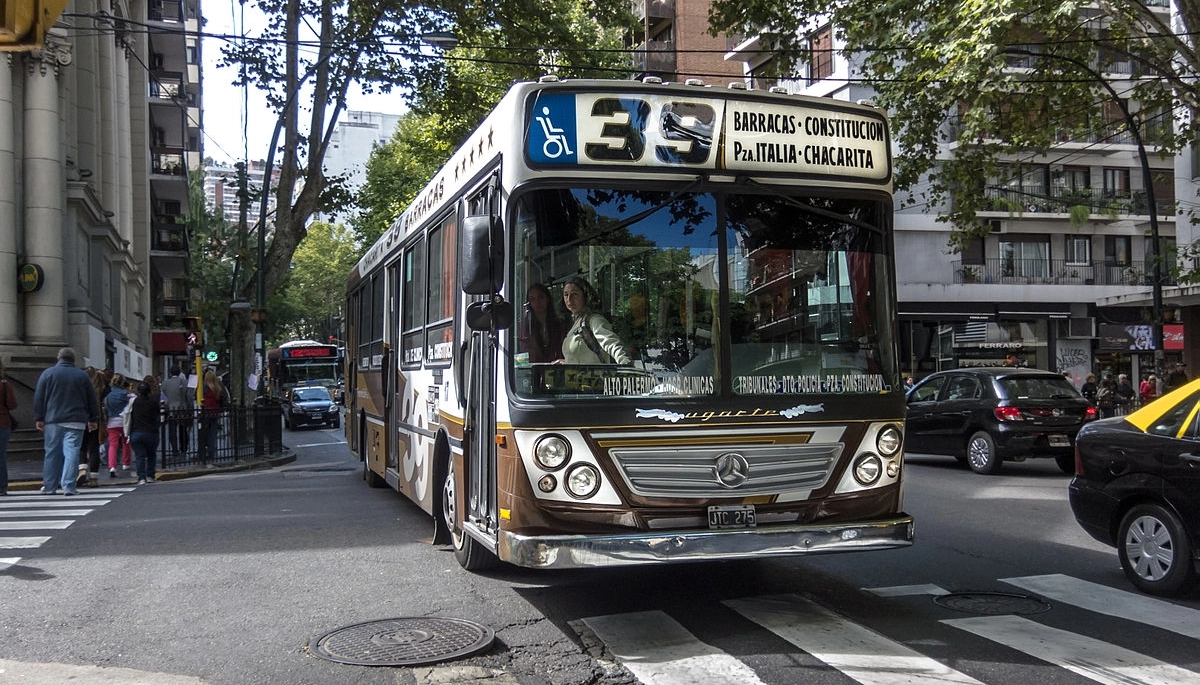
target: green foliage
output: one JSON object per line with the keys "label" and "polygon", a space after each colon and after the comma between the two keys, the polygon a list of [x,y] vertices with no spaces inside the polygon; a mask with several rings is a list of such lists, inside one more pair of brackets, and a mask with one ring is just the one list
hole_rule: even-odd
{"label": "green foliage", "polygon": [[[1148,143],[1173,152],[1197,133],[1191,126],[1174,135],[1153,113],[1179,113],[1200,103],[1200,83],[1194,79],[1200,60],[1188,44],[1200,25],[1200,12],[1180,12],[1181,27],[1170,27],[1164,7],[1154,11],[1149,2],[1124,0],[1111,3],[1047,3],[1040,0],[1012,0],[933,3],[922,0],[715,0],[711,9],[712,30],[755,35],[770,26],[766,36],[790,66],[806,58],[806,34],[823,25],[813,17],[828,17],[847,52],[861,61],[861,74],[876,92],[875,101],[891,113],[900,154],[895,172],[897,188],[914,190],[910,203],[935,206],[950,200],[945,217],[956,229],[951,246],[959,246],[987,230],[975,216],[989,201],[982,189],[998,168],[997,160],[1008,154],[1044,153],[1063,136],[1093,135],[1103,138],[1128,127],[1123,115],[1114,115],[1114,96],[1101,85],[1100,72],[1115,61],[1137,64],[1140,76],[1132,91],[1119,93],[1133,102],[1131,116]],[[952,139],[959,143],[953,156],[939,154]],[[1081,22],[1080,7],[1095,17]]]}
{"label": "green foliage", "polygon": [[506,0],[496,3],[454,2],[441,7],[454,21],[461,46],[445,53],[444,59],[414,62],[415,80],[422,85],[415,90],[411,111],[405,116],[390,142],[374,151],[367,165],[367,182],[356,197],[361,213],[350,222],[364,249],[370,246],[405,208],[450,155],[487,114],[515,80],[533,80],[550,72],[564,78],[623,78],[632,71],[621,38],[634,23],[627,3],[619,0],[584,2],[580,0]]}
{"label": "green foliage", "polygon": [[[205,341],[225,340],[224,327],[229,306],[232,300],[235,266],[244,255],[235,226],[228,223],[220,212],[208,207],[205,200],[202,174],[192,174],[189,180],[190,210],[187,219],[190,265],[187,277],[188,288],[192,296],[188,311],[180,314],[201,317],[205,328]],[[174,322],[171,326],[182,327],[182,322]]]}
{"label": "green foliage", "polygon": [[275,340],[304,338],[322,341],[338,333],[334,319],[340,315],[345,299],[346,278],[359,256],[358,244],[350,230],[341,224],[315,222],[309,226],[308,235],[295,251],[292,268],[286,281],[281,299],[290,311],[279,317],[284,323]]}

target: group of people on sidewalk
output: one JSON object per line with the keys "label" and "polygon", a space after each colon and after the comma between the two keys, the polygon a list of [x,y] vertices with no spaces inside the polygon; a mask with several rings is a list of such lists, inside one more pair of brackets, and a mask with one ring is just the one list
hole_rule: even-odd
{"label": "group of people on sidewalk", "polygon": [[[118,468],[135,467],[139,484],[156,482],[156,456],[164,414],[172,424],[167,438],[173,453],[187,452],[190,442],[190,428],[193,416],[193,391],[186,376],[177,365],[161,383],[151,374],[136,382],[116,373],[76,366],[76,353],[71,347],[59,349],[55,364],[41,373],[34,391],[33,408],[35,427],[43,433],[44,453],[41,493],[76,495],[78,486],[90,480],[93,486],[104,456],[110,477],[116,477]],[[215,457],[220,412],[228,405],[228,393],[211,368],[204,377],[199,453],[203,464]],[[12,433],[17,427],[13,412],[18,407],[15,394],[0,362],[0,496],[8,493],[7,447]],[[87,461],[87,476],[80,476],[81,459]]]}
{"label": "group of people on sidewalk", "polygon": [[[1150,374],[1142,380],[1136,390],[1130,382],[1127,374],[1120,373],[1114,381],[1111,371],[1105,371],[1101,380],[1097,382],[1095,375],[1089,373],[1080,389],[1080,393],[1095,404],[1102,419],[1126,413],[1136,408],[1150,403],[1159,396],[1158,379],[1155,374]],[[1170,392],[1186,384],[1189,380],[1182,363],[1176,363],[1173,370],[1168,374],[1163,390],[1163,394]]]}
{"label": "group of people on sidewalk", "polygon": [[159,401],[157,383],[149,376],[134,385],[118,373],[107,382],[102,373],[92,369],[90,373],[76,366],[76,353],[71,347],[59,349],[56,364],[41,373],[34,392],[33,409],[36,428],[43,433],[44,450],[42,494],[56,494],[60,488],[65,496],[76,495],[79,482],[80,455],[85,454],[98,467],[100,440],[100,423],[104,422],[110,475],[114,476],[117,463],[127,464],[132,452],[139,483],[153,482],[155,475],[154,453],[157,447],[159,426]]}

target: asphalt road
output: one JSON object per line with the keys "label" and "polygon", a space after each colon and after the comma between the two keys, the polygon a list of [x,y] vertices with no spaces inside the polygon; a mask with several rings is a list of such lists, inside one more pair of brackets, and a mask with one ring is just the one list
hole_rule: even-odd
{"label": "asphalt road", "polygon": [[[498,685],[679,685],[698,683],[818,684],[929,682],[1066,685],[1088,682],[1200,682],[1200,597],[1166,603],[1131,592],[1112,551],[1086,537],[1070,517],[1065,478],[1049,460],[1009,465],[1000,476],[982,477],[957,466],[953,459],[909,455],[905,506],[917,519],[917,544],[905,550],[777,560],[580,571],[535,571],[505,567],[484,575],[464,572],[448,549],[429,546],[430,518],[392,491],[366,487],[337,430],[285,432],[297,461],[266,471],[214,475],[131,488],[100,488],[75,498],[44,499],[89,510],[79,515],[38,512],[35,520],[70,520],[65,528],[0,534],[46,537],[35,547],[0,550],[0,682],[186,684],[494,683]],[[391,618],[462,618],[495,631],[496,641],[488,651],[459,660],[408,669],[339,664],[309,654],[310,641],[338,627]],[[34,514],[0,507],[0,523],[34,520]],[[945,597],[966,599],[968,610],[939,604]],[[1014,644],[1012,635],[1031,635],[1036,645]],[[24,508],[45,503],[22,494]],[[1039,643],[1064,653],[1037,653]],[[1177,624],[1153,625],[1158,617],[1172,618]],[[1102,606],[1081,606],[1090,596]]]}

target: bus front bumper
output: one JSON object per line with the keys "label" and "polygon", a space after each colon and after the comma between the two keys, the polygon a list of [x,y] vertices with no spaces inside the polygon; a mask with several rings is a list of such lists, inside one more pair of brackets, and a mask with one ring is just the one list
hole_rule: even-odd
{"label": "bus front bumper", "polygon": [[658,563],[761,558],[890,549],[911,546],[914,535],[913,517],[901,513],[894,518],[853,524],[775,526],[764,528],[675,532],[666,531],[616,535],[566,535],[526,536],[504,531],[499,534],[497,554],[504,561],[522,567],[559,569],[632,565]]}

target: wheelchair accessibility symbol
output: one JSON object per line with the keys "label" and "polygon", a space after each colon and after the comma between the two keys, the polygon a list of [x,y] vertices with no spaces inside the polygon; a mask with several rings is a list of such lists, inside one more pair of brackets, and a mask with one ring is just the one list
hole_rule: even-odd
{"label": "wheelchair accessibility symbol", "polygon": [[541,110],[542,115],[535,117],[542,129],[546,139],[542,146],[542,151],[545,157],[552,160],[557,159],[564,154],[573,156],[574,152],[570,148],[568,139],[563,128],[555,126],[550,118],[550,107],[543,106]]}

